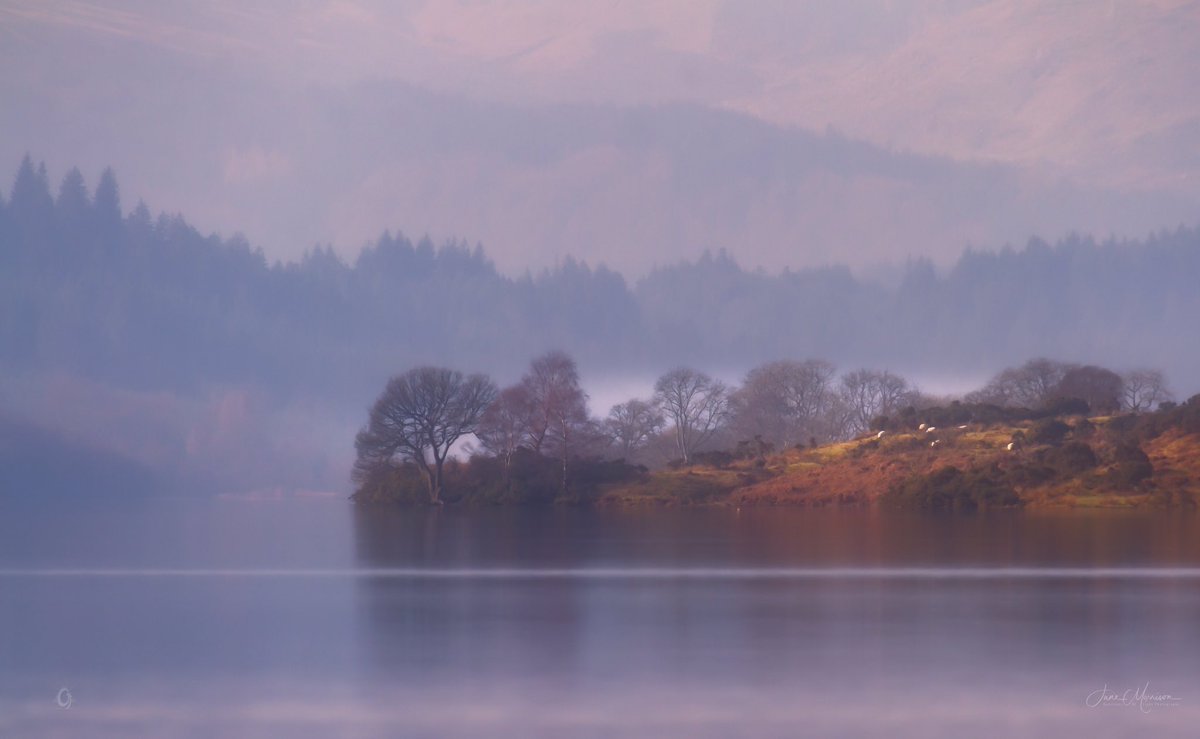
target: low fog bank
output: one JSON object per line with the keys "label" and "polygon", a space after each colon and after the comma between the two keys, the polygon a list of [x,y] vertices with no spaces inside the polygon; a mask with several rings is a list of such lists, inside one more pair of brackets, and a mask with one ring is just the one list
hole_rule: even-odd
{"label": "low fog bank", "polygon": [[25,497],[33,491],[50,497],[97,498],[225,494],[243,496],[264,496],[345,492],[353,454],[353,437],[360,420],[343,408],[314,401],[281,402],[253,386],[213,388],[196,395],[122,388],[59,372],[0,379],[0,456],[7,458],[0,482],[0,496]]}

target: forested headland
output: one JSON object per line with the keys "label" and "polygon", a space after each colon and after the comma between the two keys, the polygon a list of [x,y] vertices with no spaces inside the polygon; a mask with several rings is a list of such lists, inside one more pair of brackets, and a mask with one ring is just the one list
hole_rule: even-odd
{"label": "forested headland", "polygon": [[370,410],[368,421],[356,439],[355,499],[361,502],[516,504],[884,504],[937,509],[971,509],[1036,504],[1074,506],[1194,505],[1200,490],[1200,394],[1177,405],[1161,371],[1145,368],[1121,374],[1101,367],[1038,359],[1001,371],[984,386],[957,399],[929,397],[892,372],[862,369],[841,373],[825,360],[773,361],[748,371],[741,385],[733,388],[701,371],[681,366],[658,377],[652,396],[618,403],[605,418],[590,417],[575,361],[560,351],[537,357],[517,384],[501,389],[486,376],[426,365],[392,378]]}

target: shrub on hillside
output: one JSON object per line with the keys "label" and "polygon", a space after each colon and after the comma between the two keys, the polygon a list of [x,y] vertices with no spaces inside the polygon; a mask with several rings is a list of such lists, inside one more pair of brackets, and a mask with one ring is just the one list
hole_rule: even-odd
{"label": "shrub on hillside", "polygon": [[1020,505],[1020,499],[1005,478],[1004,473],[994,466],[986,469],[972,469],[964,472],[953,466],[947,466],[926,474],[914,475],[892,486],[882,499],[887,504],[898,507],[932,510],[972,510],[991,507],[1008,507]]}
{"label": "shrub on hillside", "polygon": [[1153,467],[1149,458],[1138,444],[1129,442],[1117,446],[1115,456],[1115,462],[1109,473],[1116,484],[1122,487],[1131,488],[1148,479],[1153,475]]}
{"label": "shrub on hillside", "polygon": [[1051,399],[1039,409],[1038,416],[1047,418],[1076,415],[1087,416],[1091,410],[1088,401],[1075,397],[1057,397]]}
{"label": "shrub on hillside", "polygon": [[696,453],[692,456],[693,464],[712,467],[718,469],[726,469],[734,460],[734,455],[727,451],[717,450]]}
{"label": "shrub on hillside", "polygon": [[1099,462],[1094,451],[1088,444],[1077,441],[1071,441],[1057,447],[1053,447],[1044,450],[1037,455],[1037,461],[1053,469],[1058,476],[1067,477],[1076,475],[1096,467]]}
{"label": "shrub on hillside", "polygon": [[1038,422],[1034,425],[1029,436],[1030,440],[1034,443],[1040,444],[1057,445],[1061,444],[1071,429],[1066,423],[1056,418],[1049,418]]}

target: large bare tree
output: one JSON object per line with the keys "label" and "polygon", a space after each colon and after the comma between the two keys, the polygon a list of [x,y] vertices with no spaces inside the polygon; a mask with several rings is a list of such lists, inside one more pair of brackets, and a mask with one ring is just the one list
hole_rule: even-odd
{"label": "large bare tree", "polygon": [[502,390],[482,415],[475,433],[483,447],[502,460],[506,476],[511,468],[513,456],[520,447],[530,445],[530,434],[533,423],[534,407],[527,388],[521,383]]}
{"label": "large bare tree", "polygon": [[1151,369],[1137,369],[1123,374],[1123,404],[1126,409],[1135,412],[1142,412],[1151,410],[1162,402],[1171,400],[1173,396],[1168,387],[1164,373],[1159,370]]}
{"label": "large bare tree", "polygon": [[558,457],[562,464],[562,490],[566,492],[568,481],[568,467],[570,458],[592,439],[591,421],[587,408],[587,396],[581,387],[576,362],[562,351],[552,351],[533,360],[528,371],[520,383],[528,397],[531,408],[529,437],[532,449],[539,453],[545,451]]}
{"label": "large bare tree", "polygon": [[968,394],[966,398],[969,402],[988,403],[1003,406],[1031,408],[1038,408],[1054,398],[1064,377],[1078,365],[1042,358],[1037,358],[1028,361],[1020,367],[1007,368],[996,375],[981,389]]}
{"label": "large bare tree", "polygon": [[790,447],[814,437],[825,439],[832,434],[830,416],[835,394],[832,382],[836,371],[834,365],[821,360],[794,361],[785,360],[767,363],[751,370],[732,399],[733,426],[745,438],[759,436],[781,448]]}
{"label": "large bare tree", "polygon": [[614,406],[604,424],[607,435],[618,448],[622,457],[626,460],[632,460],[666,424],[661,410],[652,403],[638,399],[632,399],[624,403]]}
{"label": "large bare tree", "polygon": [[725,384],[701,372],[688,368],[676,368],[659,378],[655,386],[655,400],[672,423],[677,450],[685,464],[690,463],[693,453],[716,433],[727,420],[729,393]]}
{"label": "large bare tree", "polygon": [[841,378],[839,397],[844,412],[843,433],[852,435],[870,430],[871,422],[877,417],[891,414],[908,403],[915,401],[916,394],[904,378],[890,372],[866,369],[860,369],[848,373]]}
{"label": "large bare tree", "polygon": [[370,410],[368,425],[357,435],[356,444],[360,467],[389,463],[398,458],[416,464],[426,478],[430,501],[440,505],[443,485],[443,467],[453,444],[464,435],[474,432],[483,413],[496,396],[496,386],[485,375],[477,374],[468,376],[451,369],[425,366],[413,369],[391,379]]}

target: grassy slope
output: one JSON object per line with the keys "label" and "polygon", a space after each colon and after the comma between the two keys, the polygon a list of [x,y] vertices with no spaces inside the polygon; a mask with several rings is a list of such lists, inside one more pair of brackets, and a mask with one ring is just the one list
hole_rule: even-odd
{"label": "grassy slope", "polygon": [[[890,486],[913,475],[925,475],[952,464],[961,470],[993,467],[1004,472],[1032,462],[1044,447],[1032,444],[1015,453],[1005,449],[1016,430],[1029,431],[1030,424],[1012,425],[943,430],[932,433],[888,433],[881,439],[870,437],[808,449],[797,449],[769,457],[761,469],[751,461],[739,461],[722,470],[704,467],[656,472],[644,481],[610,488],[600,501],[606,504],[694,504],[827,506],[876,504]],[[1085,439],[1099,458],[1099,466],[1082,472],[1060,474],[1047,481],[1014,486],[1026,507],[1134,507],[1154,505],[1190,505],[1200,500],[1200,436],[1172,430],[1142,446],[1155,468],[1152,478],[1132,487],[1121,487],[1110,478],[1114,449],[1103,433],[1106,418],[1092,418],[1098,430]],[[930,448],[929,441],[936,437],[942,440],[937,448]]]}

